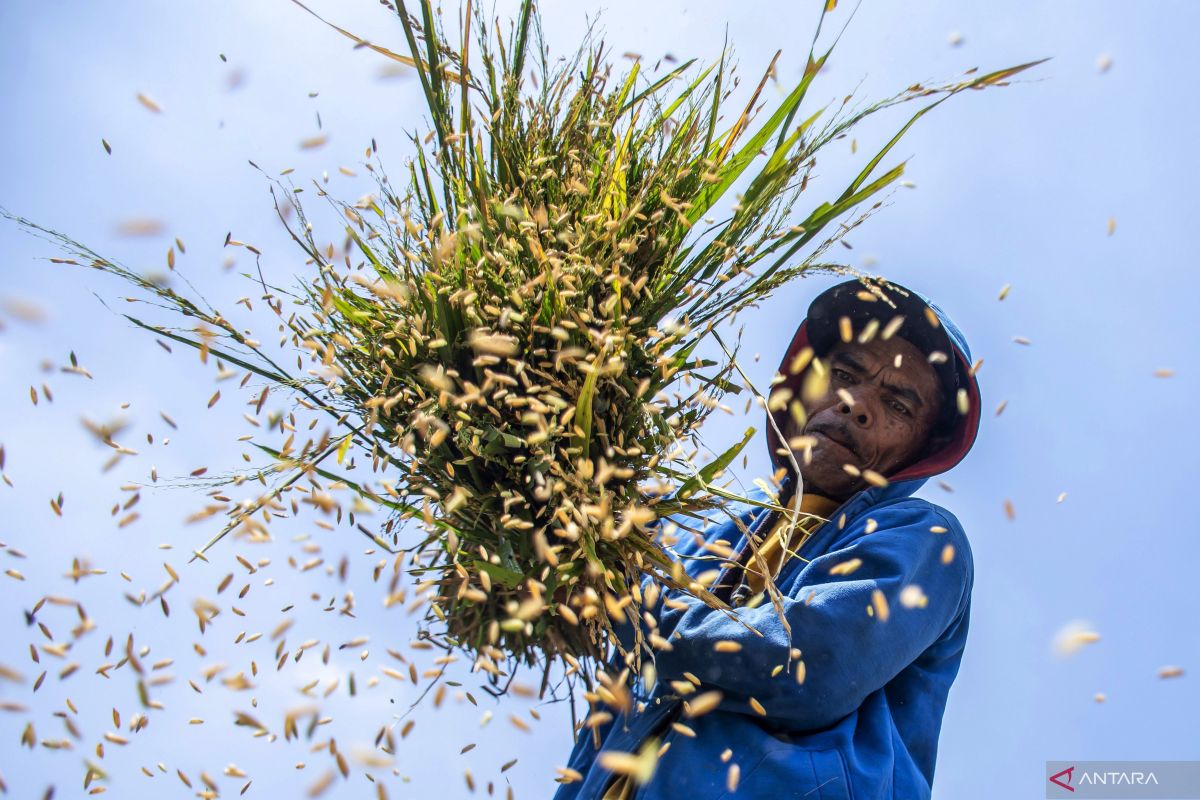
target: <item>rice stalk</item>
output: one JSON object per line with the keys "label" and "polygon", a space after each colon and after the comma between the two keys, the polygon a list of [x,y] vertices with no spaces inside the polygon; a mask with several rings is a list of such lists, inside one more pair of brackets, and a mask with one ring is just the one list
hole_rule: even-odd
{"label": "rice stalk", "polygon": [[[464,650],[500,686],[519,664],[549,666],[561,657],[582,677],[619,648],[613,624],[642,614],[641,578],[690,592],[719,609],[725,605],[685,575],[653,535],[660,518],[699,519],[738,496],[715,483],[755,432],[697,469],[688,451],[699,451],[701,426],[726,393],[739,393],[735,345],[722,363],[695,355],[720,325],[805,273],[839,268],[824,253],[880,205],[882,194],[902,176],[905,165],[881,166],[896,144],[923,115],[960,92],[1004,84],[1033,63],[931,87],[916,85],[862,108],[807,108],[806,96],[833,49],[817,50],[822,11],[800,80],[762,122],[757,111],[775,59],[732,124],[722,129],[736,77],[729,50],[703,68],[694,58],[658,76],[644,76],[640,61],[616,75],[611,50],[590,34],[569,59],[549,62],[536,7],[525,0],[506,41],[468,1],[459,35],[448,35],[428,0],[409,8],[402,0],[394,5],[409,54],[368,46],[416,71],[431,128],[428,136],[413,135],[404,180],[392,183],[373,147],[367,153],[377,192],[351,204],[316,190],[342,220],[346,254],[340,264],[320,243],[296,186],[271,177],[276,211],[306,263],[293,290],[260,284],[267,307],[311,370],[290,370],[210,306],[99,255],[65,235],[4,211],[5,216],[63,248],[70,257],[53,261],[97,269],[134,285],[142,301],[179,317],[190,327],[169,327],[126,315],[132,323],[248,371],[266,383],[256,407],[272,392],[289,393],[302,408],[330,416],[334,428],[296,450],[290,437],[279,447],[258,446],[273,462],[254,479],[278,478],[255,502],[236,506],[200,555],[229,533],[266,537],[262,516],[303,479],[328,481],[389,512],[372,542],[405,555],[426,602],[422,636],[448,650]],[[906,102],[920,106],[838,194],[811,202],[816,155],[870,116]],[[378,485],[346,480],[337,471],[351,451],[368,456]],[[737,186],[742,188],[726,217],[709,219]],[[638,637],[628,663],[657,646]]]}

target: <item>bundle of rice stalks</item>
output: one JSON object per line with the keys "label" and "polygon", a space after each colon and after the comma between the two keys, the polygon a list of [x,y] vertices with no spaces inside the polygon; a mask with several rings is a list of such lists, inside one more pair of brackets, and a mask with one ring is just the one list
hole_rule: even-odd
{"label": "bundle of rice stalks", "polygon": [[[734,362],[701,359],[696,351],[716,328],[795,277],[836,266],[821,260],[827,248],[879,206],[878,195],[902,176],[903,163],[879,173],[880,163],[916,119],[955,93],[1001,83],[1030,64],[935,87],[916,86],[866,107],[799,109],[830,52],[811,49],[802,77],[764,122],[754,119],[776,59],[728,127],[721,126],[735,82],[729,57],[697,71],[693,60],[647,80],[638,61],[617,79],[609,50],[589,36],[570,60],[548,62],[534,4],[525,0],[506,46],[468,2],[460,36],[449,39],[428,0],[412,16],[401,1],[396,10],[411,52],[405,56],[371,45],[417,72],[433,130],[412,140],[413,154],[402,188],[390,183],[372,147],[367,153],[379,192],[355,203],[332,201],[345,220],[346,258],[320,245],[294,187],[277,182],[277,209],[312,272],[295,293],[262,286],[270,307],[314,368],[293,374],[223,316],[52,231],[20,221],[71,250],[69,261],[118,275],[199,324],[183,331],[132,321],[250,371],[336,420],[336,428],[296,448],[291,437],[274,449],[276,485],[254,503],[239,504],[209,546],[229,532],[265,537],[262,511],[306,478],[310,503],[331,502],[320,476],[392,512],[373,540],[405,552],[427,606],[423,635],[447,648],[469,652],[477,667],[499,679],[517,663],[548,665],[561,656],[576,670],[611,653],[613,621],[641,614],[643,575],[720,604],[697,583],[689,584],[653,536],[654,522],[668,515],[683,521],[736,496],[712,484],[754,432],[698,470],[693,464],[701,425],[727,391],[742,391],[731,379]],[[934,98],[917,110],[841,192],[797,215],[818,152],[871,114],[919,98]],[[378,486],[334,474],[351,449],[369,454]],[[736,184],[742,191],[718,222],[708,218]],[[416,537],[401,522],[412,519],[425,531]]]}

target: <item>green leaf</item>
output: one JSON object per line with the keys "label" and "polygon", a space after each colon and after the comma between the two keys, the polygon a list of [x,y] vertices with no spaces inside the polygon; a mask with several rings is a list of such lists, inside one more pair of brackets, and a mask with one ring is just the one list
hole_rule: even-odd
{"label": "green leaf", "polygon": [[585,460],[589,458],[592,427],[592,408],[597,378],[604,355],[602,352],[601,357],[596,359],[585,380],[577,403],[574,420],[576,426],[580,429],[581,433],[574,437],[573,445],[581,449],[581,458]]}
{"label": "green leaf", "polygon": [[[804,98],[811,83],[816,74],[816,70],[807,70],[801,80],[771,117],[755,134],[720,170],[721,181],[707,188],[701,197],[687,212],[687,219],[694,224],[719,200],[750,164],[781,124],[792,116]],[[817,70],[829,54],[828,53],[818,61]]]}
{"label": "green leaf", "polygon": [[589,564],[601,574],[607,573],[604,563],[599,558],[595,548],[595,544],[590,537],[589,533],[584,531],[579,540],[579,543],[584,552]]}
{"label": "green leaf", "polygon": [[[694,64],[697,59],[692,58],[652,84],[645,90],[636,95],[619,109],[618,115],[622,115],[646,97],[651,95],[680,75]],[[710,65],[668,108],[660,118],[660,120],[666,120],[703,80],[712,69],[714,65]]]}
{"label": "green leaf", "polygon": [[[210,353],[222,359],[239,366],[267,379],[283,385],[290,385],[290,380],[282,375],[252,364],[225,351],[209,345],[207,349]],[[138,319],[128,315],[122,315],[129,321],[142,328],[197,349],[202,349],[202,344],[162,328],[145,323]]]}
{"label": "green leaf", "polygon": [[902,163],[871,183],[848,196],[844,196],[833,204],[821,203],[801,225],[802,232],[792,233],[778,240],[776,245],[766,249],[765,254],[773,251],[777,245],[789,242],[794,242],[774,263],[756,278],[755,283],[767,280],[794,256],[798,250],[814,238],[828,223],[884,188],[903,175],[905,165]]}
{"label": "green leaf", "polygon": [[524,576],[518,572],[487,561],[477,559],[473,560],[473,568],[477,571],[482,571],[488,573],[492,580],[507,588],[515,588],[524,580]]}
{"label": "green leaf", "polygon": [[372,314],[369,311],[356,309],[345,297],[334,294],[332,297],[332,303],[336,310],[352,322],[363,323],[369,322],[372,318]]}
{"label": "green leaf", "polygon": [[[438,137],[439,145],[444,145],[447,134],[443,121],[446,108],[443,96],[440,92],[440,78],[436,75],[437,69],[436,43],[435,32],[431,30],[421,31],[426,37],[433,56],[431,63],[427,64],[423,61],[416,35],[409,20],[409,14],[402,0],[398,0],[395,7],[403,26],[415,68],[417,72]],[[423,12],[426,3],[422,2]]]}
{"label": "green leaf", "polygon": [[523,0],[516,32],[517,36],[517,42],[513,54],[512,75],[519,77],[522,74],[525,60],[533,10],[533,0]]}
{"label": "green leaf", "polygon": [[712,386],[723,392],[735,394],[740,394],[743,390],[742,386],[719,377],[714,377],[710,378],[699,374],[694,374],[694,379],[707,385]]}
{"label": "green leaf", "polygon": [[352,226],[347,226],[346,229],[347,234],[355,243],[359,250],[363,255],[371,263],[377,274],[384,278],[395,279],[395,273],[389,268],[382,263],[373,249],[367,246],[358,233]]}
{"label": "green leaf", "polygon": [[481,450],[485,455],[506,457],[509,450],[522,450],[528,446],[523,439],[493,427],[488,429],[484,436],[485,442]]}
{"label": "green leaf", "polygon": [[338,447],[336,455],[336,461],[339,465],[343,463],[345,456],[353,442],[353,437],[347,435],[340,446]]}
{"label": "green leaf", "polygon": [[718,473],[727,468],[751,439],[756,432],[756,428],[752,427],[747,429],[742,440],[723,453],[714,460],[700,469],[696,475],[691,477],[681,485],[677,494],[682,498],[686,498],[700,488],[705,487]]}

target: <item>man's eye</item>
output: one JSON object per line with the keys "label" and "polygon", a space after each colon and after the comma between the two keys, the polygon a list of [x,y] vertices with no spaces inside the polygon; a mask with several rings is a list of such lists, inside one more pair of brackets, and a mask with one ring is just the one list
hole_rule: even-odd
{"label": "man's eye", "polygon": [[898,401],[893,401],[892,405],[898,412],[903,414],[906,416],[911,416],[911,414],[907,408],[903,404]]}
{"label": "man's eye", "polygon": [[840,380],[846,381],[850,381],[852,377],[849,373],[842,369],[838,368],[834,368],[830,371],[834,376]]}

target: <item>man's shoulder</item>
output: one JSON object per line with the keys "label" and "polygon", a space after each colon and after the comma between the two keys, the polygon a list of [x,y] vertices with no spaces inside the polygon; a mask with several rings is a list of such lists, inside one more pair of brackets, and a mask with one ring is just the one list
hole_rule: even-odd
{"label": "man's shoulder", "polygon": [[964,560],[965,565],[969,568],[973,566],[970,541],[961,522],[955,514],[946,508],[925,498],[911,496],[893,501],[874,508],[867,512],[867,516],[876,518],[878,526],[883,527],[885,522],[900,527],[908,527],[927,530],[954,548],[953,552]]}
{"label": "man's shoulder", "polygon": [[963,525],[956,515],[948,509],[923,497],[910,496],[893,499],[867,508],[863,513],[872,516],[879,514],[890,514],[916,522],[927,520],[933,525],[940,524],[949,529],[964,531]]}

